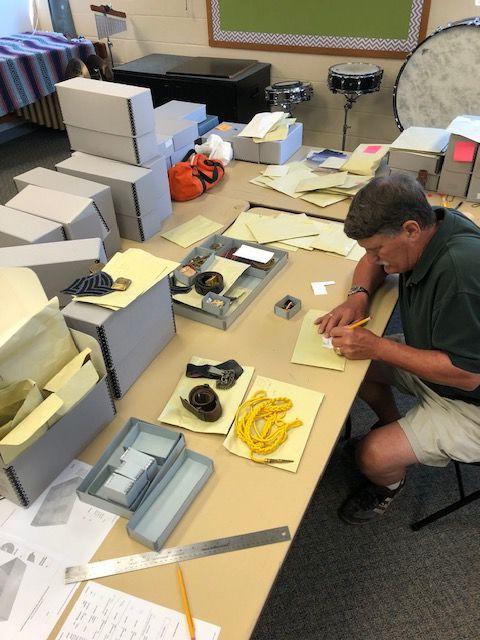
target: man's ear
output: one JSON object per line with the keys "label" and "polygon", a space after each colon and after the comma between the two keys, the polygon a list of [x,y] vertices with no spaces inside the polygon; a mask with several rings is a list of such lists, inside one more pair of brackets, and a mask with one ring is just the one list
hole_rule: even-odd
{"label": "man's ear", "polygon": [[402,226],[402,228],[405,232],[409,240],[416,240],[420,235],[422,231],[417,221],[413,220],[406,220]]}

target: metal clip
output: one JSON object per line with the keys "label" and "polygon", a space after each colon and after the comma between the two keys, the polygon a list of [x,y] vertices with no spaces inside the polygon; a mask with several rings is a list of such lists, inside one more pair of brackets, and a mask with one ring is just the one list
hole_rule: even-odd
{"label": "metal clip", "polygon": [[131,279],[120,277],[113,282],[111,289],[114,291],[126,291],[132,283]]}

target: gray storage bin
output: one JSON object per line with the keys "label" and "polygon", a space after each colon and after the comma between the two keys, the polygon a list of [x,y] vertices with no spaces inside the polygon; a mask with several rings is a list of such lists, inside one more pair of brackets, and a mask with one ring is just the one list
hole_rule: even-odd
{"label": "gray storage bin", "polygon": [[[290,295],[286,295],[280,300],[276,303],[274,307],[274,313],[278,316],[286,319],[290,319],[300,311],[301,307],[301,300]],[[289,301],[293,302],[293,306],[288,310],[283,308]]]}
{"label": "gray storage bin", "polygon": [[[202,299],[202,309],[207,312],[217,316],[224,316],[228,312],[231,302],[229,298],[219,294],[212,292],[208,292]],[[219,300],[223,302],[223,306],[218,306],[212,303],[212,300]]]}

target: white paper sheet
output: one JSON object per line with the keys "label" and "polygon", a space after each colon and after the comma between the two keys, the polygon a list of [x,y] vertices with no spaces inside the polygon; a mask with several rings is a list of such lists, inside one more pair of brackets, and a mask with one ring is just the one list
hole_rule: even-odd
{"label": "white paper sheet", "polygon": [[0,591],[0,639],[5,640],[46,640],[68,602],[80,584],[65,585],[64,578],[65,567],[49,555],[38,549],[0,531],[0,575],[10,580],[9,593]]}
{"label": "white paper sheet", "polygon": [[[80,501],[75,493],[75,488],[86,475],[91,467],[81,461],[73,460],[31,506],[27,509],[18,506],[5,499],[0,500],[0,532],[15,536],[27,544],[34,545],[66,566],[83,564],[89,561],[117,520],[117,516]],[[68,496],[71,490],[73,500]],[[78,479],[75,484],[74,479]]]}
{"label": "white paper sheet", "polygon": [[253,247],[246,245],[241,245],[237,251],[235,251],[234,256],[255,261],[264,264],[270,261],[274,256],[274,252],[264,250]]}
{"label": "white paper sheet", "polygon": [[[128,639],[155,640],[185,640],[190,637],[185,616],[181,613],[90,581],[83,591],[64,624],[56,640],[124,640]],[[220,633],[220,627],[194,618],[196,640],[218,640]],[[178,589],[178,584],[172,584],[172,589]],[[190,601],[190,606],[194,611],[194,602]]]}
{"label": "white paper sheet", "polygon": [[284,119],[285,115],[283,112],[263,112],[255,115],[252,119],[238,135],[240,137],[249,137],[264,138],[265,136],[274,126],[280,120]]}
{"label": "white paper sheet", "polygon": [[328,292],[326,288],[328,285],[332,285],[336,283],[333,281],[319,281],[317,282],[312,282],[311,285],[314,295],[326,295]]}

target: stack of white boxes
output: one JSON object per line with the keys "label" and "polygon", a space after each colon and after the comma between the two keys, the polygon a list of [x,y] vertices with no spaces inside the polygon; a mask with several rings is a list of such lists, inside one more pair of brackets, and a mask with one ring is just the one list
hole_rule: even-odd
{"label": "stack of white boxes", "polygon": [[110,186],[121,237],[141,242],[147,240],[160,230],[164,219],[172,213],[164,149],[157,141],[153,106],[150,89],[114,83],[100,82],[83,78],[75,78],[56,85],[63,117],[74,153],[71,158],[56,166],[58,171]]}
{"label": "stack of white boxes", "polygon": [[[206,120],[207,116],[206,111],[206,106],[202,104],[173,100],[154,109],[155,128],[158,143],[166,145],[165,154],[168,158],[167,163],[169,167],[178,162],[182,161],[189,151],[194,149],[195,142],[199,136],[198,124]],[[167,142],[171,139],[171,143]]]}
{"label": "stack of white boxes", "polygon": [[479,190],[475,188],[475,184],[478,184],[478,180],[473,179],[473,189],[469,189],[472,173],[475,177],[475,171],[478,171],[478,166],[476,162],[478,147],[478,143],[460,135],[452,134],[446,151],[445,158],[440,178],[438,189],[439,193],[462,197],[473,194],[473,200],[477,200],[477,195]]}

